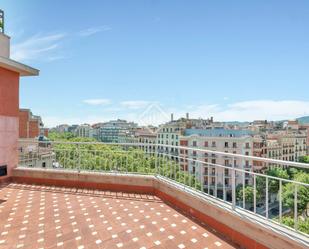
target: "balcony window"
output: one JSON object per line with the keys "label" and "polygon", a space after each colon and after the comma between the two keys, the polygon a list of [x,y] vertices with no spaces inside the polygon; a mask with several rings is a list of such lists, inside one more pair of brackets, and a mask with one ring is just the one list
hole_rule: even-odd
{"label": "balcony window", "polygon": [[215,183],[215,177],[212,177],[211,180],[211,184],[214,185]]}
{"label": "balcony window", "polygon": [[225,142],[224,147],[227,148],[229,147],[228,142]]}
{"label": "balcony window", "polygon": [[212,175],[215,175],[216,171],[215,168],[212,168]]}
{"label": "balcony window", "polygon": [[225,176],[228,176],[229,174],[229,170],[227,169],[225,169]]}

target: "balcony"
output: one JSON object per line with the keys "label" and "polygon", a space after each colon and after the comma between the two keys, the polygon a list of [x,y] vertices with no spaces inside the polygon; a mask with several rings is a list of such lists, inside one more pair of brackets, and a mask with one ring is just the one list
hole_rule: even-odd
{"label": "balcony", "polygon": [[[282,206],[282,201],[270,202],[271,182],[278,179],[281,187],[287,183],[283,180],[221,165],[210,165],[199,160],[195,172],[204,172],[205,168],[216,167],[217,172],[229,168],[231,176],[231,184],[223,186],[217,175],[215,184],[209,186],[201,184],[197,176],[192,175],[182,169],[178,162],[167,155],[159,153],[155,156],[137,149],[141,144],[113,144],[57,142],[38,144],[21,141],[19,149],[19,166],[14,169],[11,182],[0,185],[0,218],[4,221],[1,227],[0,244],[1,248],[107,248],[235,248],[243,247],[250,248],[305,248],[309,246],[308,237],[296,227],[292,228],[285,227],[279,219],[289,211]],[[253,189],[257,189],[256,181],[260,177],[265,185],[266,196],[255,195],[253,200],[246,200],[246,195],[241,196],[238,191],[246,186],[237,185],[237,175],[247,173],[251,175]],[[278,222],[272,219],[272,210],[278,207],[279,213],[275,216],[279,218]],[[268,163],[280,163],[280,161],[262,158],[258,160]],[[228,156],[223,152],[210,152],[219,157]],[[309,187],[308,184],[296,183],[298,187]],[[294,167],[305,165],[293,163],[289,163]],[[233,155],[241,160],[243,155]],[[265,206],[258,206],[263,202]]]}

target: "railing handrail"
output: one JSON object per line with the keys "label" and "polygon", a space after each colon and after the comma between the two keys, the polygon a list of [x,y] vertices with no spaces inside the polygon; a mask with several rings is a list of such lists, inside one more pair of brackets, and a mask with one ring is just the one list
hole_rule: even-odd
{"label": "railing handrail", "polygon": [[[210,153],[223,156],[227,156],[233,158],[238,158],[245,159],[262,162],[282,165],[287,166],[297,167],[300,168],[309,169],[309,164],[297,162],[274,159],[261,157],[253,156],[238,154],[224,152],[212,150],[202,149],[199,147],[176,146],[171,145],[157,144],[151,144],[157,148],[157,149],[161,147],[168,148],[172,148],[180,150],[188,150],[206,153]],[[25,139],[21,139],[18,141],[22,143],[25,142],[30,143],[28,142],[37,143],[55,144],[90,145],[101,145],[124,146],[132,146],[136,147],[148,145],[148,143],[117,143],[95,142],[85,142],[51,141],[40,141],[34,140],[30,141]]]}

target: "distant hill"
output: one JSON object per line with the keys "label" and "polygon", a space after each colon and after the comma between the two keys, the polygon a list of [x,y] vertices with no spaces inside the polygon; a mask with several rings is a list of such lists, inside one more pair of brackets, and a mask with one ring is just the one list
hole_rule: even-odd
{"label": "distant hill", "polygon": [[297,119],[300,124],[309,124],[309,116],[306,116],[298,118]]}

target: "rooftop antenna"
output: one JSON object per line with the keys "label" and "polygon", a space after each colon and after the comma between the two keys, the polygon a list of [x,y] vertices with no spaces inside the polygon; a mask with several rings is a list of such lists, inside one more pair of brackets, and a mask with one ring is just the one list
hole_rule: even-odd
{"label": "rooftop antenna", "polygon": [[3,33],[4,33],[4,11],[0,9],[0,32]]}

